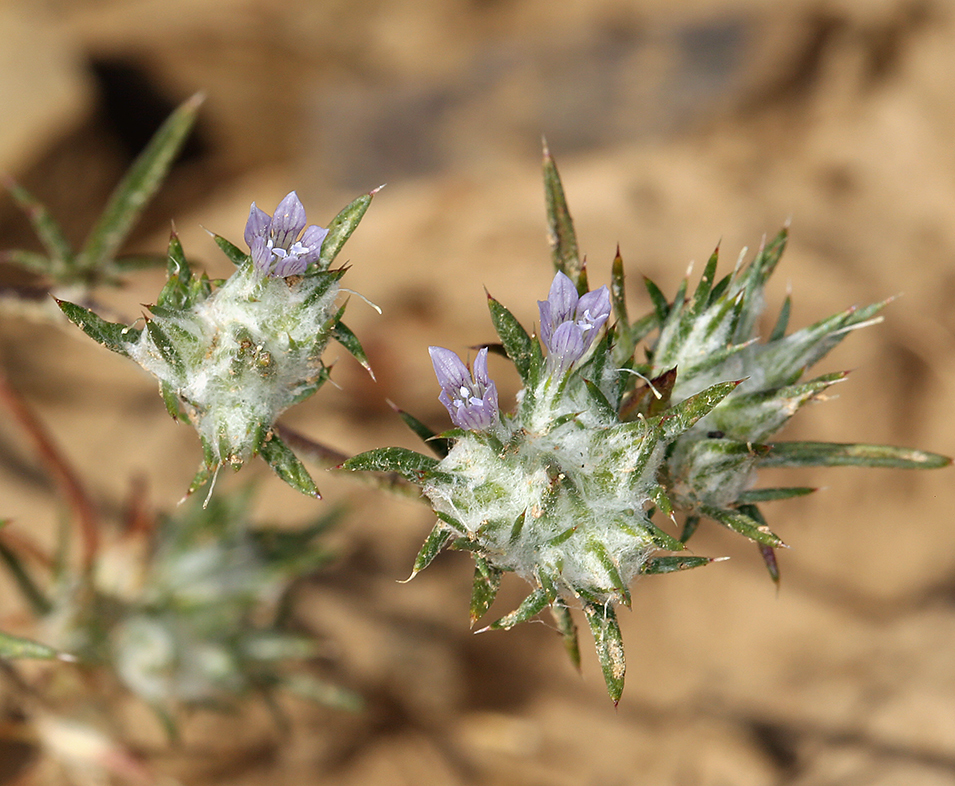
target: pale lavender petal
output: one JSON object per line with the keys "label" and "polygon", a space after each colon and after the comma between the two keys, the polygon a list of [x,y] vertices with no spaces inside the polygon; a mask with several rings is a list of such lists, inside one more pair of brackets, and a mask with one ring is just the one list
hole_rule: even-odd
{"label": "pale lavender petal", "polygon": [[488,349],[485,347],[478,352],[473,364],[473,377],[476,383],[484,388],[488,388],[494,384],[489,380],[488,369]]}
{"label": "pale lavender petal", "polygon": [[270,224],[272,219],[266,212],[258,208],[254,202],[251,206],[249,215],[245,229],[244,238],[247,245],[251,248],[254,237],[267,237]]}
{"label": "pale lavender petal", "polygon": [[306,216],[304,208],[295,191],[292,191],[280,202],[272,218],[271,227],[274,246],[288,249],[305,227],[306,223]]}
{"label": "pale lavender petal", "polygon": [[540,316],[540,337],[545,346],[550,350],[553,334],[560,323],[573,319],[578,302],[578,295],[576,289],[570,279],[563,272],[558,272],[554,278],[546,301],[538,301]]}
{"label": "pale lavender petal", "polygon": [[585,354],[590,341],[585,341],[584,332],[577,324],[568,321],[560,324],[554,332],[551,345],[549,349],[548,362],[555,374],[560,374],[567,370]]}
{"label": "pale lavender petal", "polygon": [[552,312],[552,317],[557,324],[572,318],[578,305],[578,294],[576,288],[568,276],[558,271],[552,283],[547,300],[551,304]]}
{"label": "pale lavender petal", "polygon": [[443,390],[447,391],[456,396],[462,387],[470,388],[471,378],[466,366],[457,355],[452,351],[441,347],[431,346],[429,352],[437,379]]}
{"label": "pale lavender petal", "polygon": [[293,254],[289,254],[283,258],[279,258],[272,269],[271,276],[283,278],[304,273],[307,267],[307,263],[297,255]]}
{"label": "pale lavender petal", "polygon": [[498,393],[496,388],[496,384],[492,381],[489,381],[485,392],[483,400],[491,422],[496,418],[499,411]]}
{"label": "pale lavender petal", "polygon": [[580,298],[577,308],[577,321],[585,322],[596,330],[600,329],[610,316],[611,308],[610,294],[606,286],[602,286],[597,290],[587,293]]}
{"label": "pale lavender petal", "polygon": [[254,266],[257,272],[261,275],[267,275],[270,273],[272,258],[272,254],[265,240],[262,236],[254,236],[250,244],[251,254]]}
{"label": "pale lavender petal", "polygon": [[552,316],[553,309],[548,301],[538,301],[540,320],[540,336],[545,346],[549,347],[553,332],[556,327],[556,324]]}
{"label": "pale lavender petal", "polygon": [[304,260],[307,266],[318,259],[320,255],[323,243],[330,230],[314,225],[310,225],[305,230],[299,243],[305,250],[298,254]]}

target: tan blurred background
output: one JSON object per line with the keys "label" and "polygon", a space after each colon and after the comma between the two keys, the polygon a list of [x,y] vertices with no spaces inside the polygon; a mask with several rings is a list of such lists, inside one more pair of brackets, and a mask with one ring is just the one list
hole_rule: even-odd
{"label": "tan blurred background", "polygon": [[[618,241],[631,279],[631,311],[650,308],[638,285],[644,273],[672,293],[691,259],[702,261],[721,240],[726,270],[739,252],[792,218],[792,241],[769,292],[774,310],[792,285],[795,326],[900,292],[881,325],[849,337],[820,370],[855,369],[838,398],[800,413],[789,437],[896,443],[953,455],[955,372],[955,8],[944,0],[585,0],[557,3],[546,0],[5,0],[0,7],[0,165],[48,203],[78,242],[134,152],[170,108],[199,89],[208,96],[192,146],[137,231],[130,249],[161,250],[174,220],[189,254],[216,276],[229,271],[202,226],[239,241],[250,201],[269,209],[295,187],[314,221],[325,223],[353,196],[387,182],[345,252],[352,265],[345,283],[381,306],[383,316],[353,297],[347,321],[364,342],[379,380],[376,385],[343,353],[331,388],[289,413],[284,421],[344,452],[415,442],[384,402],[389,398],[440,429],[446,424],[425,349],[434,342],[460,351],[491,336],[483,285],[530,325],[551,278],[539,166],[542,133],[558,160],[594,285],[605,283]],[[336,535],[342,560],[304,593],[301,615],[333,644],[335,677],[367,697],[368,711],[356,717],[288,702],[296,724],[286,735],[257,708],[239,719],[200,715],[188,722],[184,748],[157,756],[158,768],[188,783],[273,784],[821,785],[955,783],[955,536],[952,474],[841,469],[806,473],[798,481],[827,487],[812,497],[768,507],[774,529],[793,547],[781,555],[783,582],[777,594],[754,549],[712,524],[697,537],[696,552],[734,559],[683,575],[642,579],[621,621],[628,650],[628,684],[618,711],[608,699],[588,640],[581,679],[568,664],[556,633],[545,623],[474,637],[466,626],[471,567],[466,555],[444,555],[412,583],[400,586],[432,521],[423,505],[388,498],[347,478],[316,477],[331,504],[347,500],[350,513]],[[199,461],[194,432],[168,420],[151,379],[78,333],[5,313],[0,320],[0,351],[7,371],[88,479],[104,511],[118,511],[133,476],[144,476],[158,506],[174,506]],[[0,421],[0,513],[46,538],[61,512],[21,433]],[[253,464],[229,483],[259,476],[261,517],[292,523],[315,514],[314,506]],[[132,317],[155,298],[164,276],[149,272],[102,299]],[[33,245],[7,196],[0,198],[0,247]],[[148,715],[131,716],[130,734],[148,748],[161,738]],[[493,612],[508,612],[524,589],[507,581]],[[493,368],[508,400],[515,387],[503,363]],[[23,783],[44,782],[46,769],[22,773]]]}

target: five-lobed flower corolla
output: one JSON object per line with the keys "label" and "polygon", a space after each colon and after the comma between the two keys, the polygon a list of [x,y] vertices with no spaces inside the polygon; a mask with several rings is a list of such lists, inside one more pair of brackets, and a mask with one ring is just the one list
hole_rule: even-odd
{"label": "five-lobed flower corolla", "polygon": [[316,225],[306,226],[305,209],[294,190],[280,202],[272,217],[252,203],[244,234],[245,240],[250,249],[254,267],[263,276],[282,278],[303,274],[309,265],[319,259],[322,245],[329,230]]}

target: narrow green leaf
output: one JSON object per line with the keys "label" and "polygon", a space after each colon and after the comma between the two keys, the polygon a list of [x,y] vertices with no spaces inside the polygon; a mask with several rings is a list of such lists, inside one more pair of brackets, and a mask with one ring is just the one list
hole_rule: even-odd
{"label": "narrow green leaf", "polygon": [[323,706],[355,713],[361,712],[366,707],[361,696],[343,687],[325,681],[308,674],[296,673],[281,677],[280,685],[283,689],[295,695]]}
{"label": "narrow green leaf", "polygon": [[888,299],[862,308],[853,307],[793,333],[780,340],[760,347],[759,362],[765,378],[764,387],[777,387],[789,380],[796,372],[813,366],[855,329],[873,322],[879,313],[892,299]]}
{"label": "narrow green leaf", "polygon": [[376,376],[372,370],[365,352],[357,336],[342,322],[338,320],[332,328],[331,332],[331,336],[349,352],[362,366],[369,374],[374,381]]}
{"label": "narrow green leaf", "polygon": [[312,395],[326,382],[330,379],[330,371],[328,367],[322,365],[316,374],[312,379],[308,380],[295,390],[292,403],[299,403]]}
{"label": "narrow green leaf", "polygon": [[628,589],[620,574],[618,566],[600,540],[592,539],[586,544],[586,549],[594,555],[606,573],[612,587],[619,595],[619,601],[629,608],[631,604],[631,597]]}
{"label": "narrow green leaf", "polygon": [[662,514],[668,518],[672,517],[673,511],[673,504],[666,492],[665,486],[657,485],[649,490],[649,494],[652,501],[660,510]]}
{"label": "narrow green leaf", "polygon": [[668,317],[671,307],[665,296],[658,286],[651,280],[645,276],[644,283],[654,308],[657,322],[662,325]]}
{"label": "narrow green leaf", "polygon": [[151,341],[165,362],[174,369],[177,374],[182,375],[185,371],[185,366],[181,356],[176,346],[154,320],[149,320],[146,324],[146,331]]}
{"label": "narrow green leaf", "polygon": [[60,273],[48,256],[42,253],[23,250],[12,250],[0,252],[0,261],[39,275],[49,276],[54,279],[58,277]]}
{"label": "narrow green leaf", "polygon": [[732,274],[727,274],[715,285],[710,292],[707,307],[711,307],[717,303],[724,295],[727,291],[732,281]]}
{"label": "narrow green leaf", "polygon": [[739,385],[741,381],[730,381],[712,385],[701,392],[686,399],[658,416],[663,439],[667,441],[671,441],[694,425],[701,418],[707,414]]}
{"label": "narrow green leaf", "polygon": [[420,484],[435,470],[439,462],[435,459],[405,448],[395,447],[388,447],[375,449],[360,454],[349,459],[341,465],[342,469],[353,471],[394,472],[413,483]]}
{"label": "narrow green leaf", "polygon": [[598,387],[588,379],[584,379],[585,384],[590,400],[593,405],[592,412],[605,420],[613,421],[617,419],[617,411]]}
{"label": "narrow green leaf", "polygon": [[570,610],[563,598],[558,598],[549,606],[552,616],[562,637],[565,649],[574,667],[580,672],[581,662],[577,627]]}
{"label": "narrow green leaf", "polygon": [[475,556],[475,568],[470,606],[470,622],[472,627],[489,609],[497,595],[501,582],[503,571],[490,564],[487,560],[479,556]]}
{"label": "narrow green leaf", "polygon": [[444,522],[439,521],[425,540],[415,560],[412,573],[409,580],[430,565],[439,552],[448,544],[454,534]]}
{"label": "narrow green leaf", "polygon": [[[769,574],[774,583],[778,586],[780,581],[780,574],[777,557],[775,550],[772,546],[767,544],[757,543],[757,547]],[[756,505],[752,504],[740,505],[739,511],[748,516],[762,528],[768,531],[768,525],[761,512]]]}
{"label": "narrow green leaf", "polygon": [[536,384],[542,359],[540,346],[527,332],[509,310],[488,294],[488,303],[492,321],[508,356],[514,364],[525,386],[532,387]]}
{"label": "narrow green leaf", "polygon": [[908,469],[934,469],[949,466],[953,459],[942,455],[914,449],[881,445],[804,442],[779,442],[768,445],[769,451],[759,459],[761,467],[857,466]]}
{"label": "narrow green leaf", "polygon": [[315,267],[316,272],[326,271],[334,261],[343,246],[358,225],[371,203],[373,198],[379,191],[380,187],[368,193],[357,198],[338,213],[328,226],[329,231],[322,245],[320,256]]}
{"label": "narrow green leaf", "polygon": [[631,325],[630,331],[631,339],[635,345],[642,340],[653,330],[659,326],[658,317],[657,313],[653,311],[640,318]]}
{"label": "narrow green leaf", "polygon": [[57,304],[70,321],[76,325],[93,339],[112,351],[128,357],[127,345],[138,341],[141,330],[105,321],[90,310],[78,305],[65,301],[55,299]]}
{"label": "narrow green leaf", "polygon": [[647,519],[639,523],[647,532],[657,547],[670,551],[683,551],[686,547],[684,543],[670,535],[658,527],[650,520]]}
{"label": "narrow green leaf", "polygon": [[516,517],[514,522],[512,525],[509,539],[511,544],[517,544],[521,536],[526,519],[527,510],[525,509],[521,514]]}
{"label": "narrow green leaf", "polygon": [[737,501],[742,504],[749,504],[786,499],[808,495],[818,490],[812,487],[792,487],[790,488],[774,488],[752,489],[741,492],[738,496]]}
{"label": "narrow green leaf", "polygon": [[581,296],[587,292],[586,276],[579,255],[576,234],[557,167],[545,142],[543,153],[543,169],[549,238],[555,270],[562,272],[569,277]]}
{"label": "narrow green leaf", "polygon": [[788,294],[784,301],[775,325],[769,339],[770,343],[776,341],[782,340],[785,336],[790,317],[792,305],[792,299]]}
{"label": "narrow green leaf", "polygon": [[303,464],[294,453],[273,431],[268,438],[263,439],[259,447],[259,453],[279,478],[293,488],[310,497],[321,498],[319,490]]}
{"label": "narrow green leaf", "polygon": [[[743,293],[744,302],[750,306],[758,301],[765,284],[779,262],[788,240],[788,228],[784,227],[768,244],[764,241],[752,262],[742,275],[738,287]],[[743,313],[736,329],[733,343],[741,343],[753,337],[756,320],[760,310],[749,306]]]}
{"label": "narrow green leaf", "polygon": [[589,602],[584,604],[583,609],[593,635],[599,661],[601,665],[608,692],[615,705],[619,703],[624,686],[626,663],[622,636],[613,606],[609,603],[597,603]]}
{"label": "narrow green leaf", "polygon": [[640,569],[640,573],[645,575],[654,574],[663,574],[681,571],[703,566],[718,560],[720,558],[714,558],[695,556],[679,556],[666,556],[650,558]]}
{"label": "narrow green leaf", "polygon": [[31,640],[5,633],[0,630],[0,659],[6,659],[10,660],[17,659],[55,659],[63,657],[58,651],[50,647]]}
{"label": "narrow green leaf", "polygon": [[410,429],[440,458],[446,457],[453,445],[452,440],[436,436],[435,432],[422,422],[409,413],[396,406],[393,402],[388,401],[389,404]]}
{"label": "narrow green leaf", "polygon": [[169,241],[166,260],[167,272],[167,280],[157,299],[157,306],[175,310],[180,310],[188,308],[193,304],[193,289],[190,285],[192,277],[190,268],[186,260],[181,242],[176,233],[172,231]]}
{"label": "narrow green leaf", "polygon": [[33,612],[38,616],[47,615],[52,609],[52,604],[25,567],[17,554],[0,540],[0,561],[7,567],[14,582]]}
{"label": "narrow green leaf", "polygon": [[484,632],[488,630],[509,629],[522,622],[526,621],[540,613],[549,603],[547,592],[542,588],[538,588],[528,595],[516,610],[506,615],[478,632]]}
{"label": "narrow green leaf", "polygon": [[217,234],[213,234],[214,241],[223,252],[228,259],[237,267],[239,267],[247,263],[251,258],[249,253],[243,251],[225,238]]}
{"label": "narrow green leaf", "polygon": [[77,267],[82,270],[94,270],[115,256],[146,205],[164,180],[175,158],[194,124],[203,96],[199,93],[186,101],[169,116],[134,162],[114,192],[76,260]]}
{"label": "narrow green leaf", "polygon": [[710,294],[714,284],[718,259],[719,247],[717,246],[708,261],[688,309],[688,317],[695,320],[703,311],[709,303]]}
{"label": "narrow green leaf", "polygon": [[611,296],[614,316],[618,323],[625,325],[628,331],[630,326],[626,302],[625,289],[625,281],[622,256],[618,244],[612,266],[611,289]]}
{"label": "narrow green leaf", "polygon": [[173,419],[177,421],[186,419],[182,409],[180,400],[176,392],[167,381],[162,380],[160,387],[162,397],[168,413]]}
{"label": "narrow green leaf", "polygon": [[680,539],[684,544],[690,539],[697,529],[700,521],[700,517],[695,515],[687,515],[684,524]]}
{"label": "narrow green leaf", "polygon": [[785,543],[769,529],[766,525],[748,515],[741,510],[732,510],[722,509],[707,505],[703,505],[699,507],[701,513],[728,528],[759,544],[774,547],[785,547]]}
{"label": "narrow green leaf", "polygon": [[49,273],[53,274],[65,272],[70,266],[73,260],[73,251],[61,228],[43,204],[24,188],[9,178],[4,178],[4,184],[17,204],[26,215],[35,233],[49,256]]}
{"label": "narrow green leaf", "polygon": [[772,581],[778,586],[779,585],[781,576],[775,549],[769,546],[761,544],[756,544]]}

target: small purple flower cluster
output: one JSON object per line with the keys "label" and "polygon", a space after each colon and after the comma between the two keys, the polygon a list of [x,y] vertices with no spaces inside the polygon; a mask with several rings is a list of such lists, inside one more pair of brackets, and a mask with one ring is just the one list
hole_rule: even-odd
{"label": "small purple flower cluster", "polygon": [[[546,301],[538,301],[541,321],[540,337],[548,352],[547,364],[551,376],[559,378],[587,353],[595,338],[610,316],[611,304],[607,286],[580,296],[571,281],[563,272],[557,272]],[[488,348],[481,349],[475,359],[472,373],[461,359],[451,350],[432,345],[429,350],[437,379],[442,389],[439,399],[447,408],[453,423],[460,428],[483,430],[497,422],[499,417],[498,396],[495,384],[488,376],[487,363]]]}
{"label": "small purple flower cluster", "polygon": [[558,271],[553,281],[546,301],[538,301],[540,316],[540,337],[549,354],[547,360],[552,375],[558,377],[567,372],[589,349],[598,333],[610,316],[611,306],[609,292],[606,286],[580,296],[569,277]]}
{"label": "small purple flower cluster", "polygon": [[495,384],[488,376],[487,361],[488,349],[484,348],[478,352],[473,365],[473,376],[465,364],[453,351],[432,345],[429,350],[436,375],[442,391],[438,398],[446,407],[454,424],[463,429],[484,430],[496,423],[499,417],[498,396]]}
{"label": "small purple flower cluster", "polygon": [[304,208],[295,191],[291,191],[279,204],[272,217],[252,203],[248,220],[245,229],[244,238],[250,249],[254,266],[261,276],[280,278],[303,274],[309,265],[319,258],[322,245],[328,233],[327,229],[314,225],[306,226],[306,216]]}

